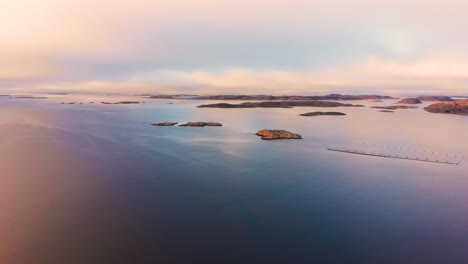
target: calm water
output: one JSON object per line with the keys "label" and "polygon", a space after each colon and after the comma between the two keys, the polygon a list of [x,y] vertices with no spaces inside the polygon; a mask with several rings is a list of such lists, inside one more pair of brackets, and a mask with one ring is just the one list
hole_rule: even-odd
{"label": "calm water", "polygon": [[[420,109],[382,113],[370,108],[348,108],[324,109],[348,113],[346,117],[299,117],[299,113],[323,109],[305,108],[283,109],[199,109],[194,106],[209,102],[170,100],[148,100],[142,105],[112,105],[88,104],[89,101],[120,101],[117,97],[95,98],[67,95],[45,100],[0,98],[0,263],[11,264],[64,263],[295,263],[438,263],[468,263],[468,140],[468,117],[430,114]],[[460,162],[459,166],[361,156],[327,151],[329,147],[346,148],[378,153]],[[303,141],[262,141],[253,134],[262,128],[280,128],[303,134]],[[216,121],[225,124],[220,128],[152,127],[148,122]],[[83,101],[84,105],[61,105],[62,102]],[[367,105],[392,104],[391,100],[384,103],[363,102]]]}

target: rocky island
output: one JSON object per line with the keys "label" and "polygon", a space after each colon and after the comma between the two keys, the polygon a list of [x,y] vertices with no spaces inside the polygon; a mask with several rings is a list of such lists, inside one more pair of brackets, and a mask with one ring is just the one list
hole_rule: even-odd
{"label": "rocky island", "polygon": [[283,130],[278,130],[262,129],[264,130],[259,130],[256,134],[256,135],[261,137],[261,139],[265,140],[284,139],[302,139],[302,136],[298,134]]}
{"label": "rocky island", "polygon": [[101,102],[101,104],[139,104],[142,102],[134,101],[123,101],[119,102]]}
{"label": "rocky island", "polygon": [[433,101],[446,102],[450,102],[454,101],[451,97],[447,96],[421,96],[416,98],[420,100],[421,101]]}
{"label": "rocky island", "polygon": [[203,127],[207,126],[214,127],[218,127],[222,126],[222,124],[217,122],[187,122],[189,123],[182,124],[178,126],[189,127]]}
{"label": "rocky island", "polygon": [[419,107],[415,106],[399,105],[395,105],[391,106],[374,106],[370,108],[379,109],[389,110],[406,109],[415,109]]}
{"label": "rocky island", "polygon": [[153,123],[150,125],[157,126],[174,126],[178,124],[177,122],[162,122],[160,123]]}
{"label": "rocky island", "polygon": [[464,115],[468,115],[468,99],[464,100],[462,100],[446,103],[439,103],[433,104],[423,109],[426,111],[432,113],[440,113],[453,114]]}
{"label": "rocky island", "polygon": [[302,114],[299,115],[302,116],[320,116],[324,115],[333,116],[343,116],[347,114],[340,112],[322,112],[318,111],[316,112],[310,112]]}
{"label": "rocky island", "polygon": [[337,102],[321,101],[264,101],[262,102],[246,102],[238,104],[222,103],[203,105],[197,106],[200,108],[282,108],[303,107],[363,107],[362,105],[358,105],[341,103]]}
{"label": "rocky island", "polygon": [[397,102],[397,104],[420,104],[423,102],[417,98],[405,98]]}
{"label": "rocky island", "polygon": [[141,95],[148,98],[155,99],[180,99],[203,100],[243,100],[247,101],[252,100],[260,101],[271,100],[324,100],[332,100],[336,101],[341,100],[372,100],[391,99],[395,99],[391,96],[371,95],[351,95],[331,94],[328,95],[318,96],[311,96],[289,95],[278,96],[268,95],[210,95],[206,96],[192,95]]}
{"label": "rocky island", "polygon": [[15,96],[14,99],[48,99],[48,97],[38,96]]}

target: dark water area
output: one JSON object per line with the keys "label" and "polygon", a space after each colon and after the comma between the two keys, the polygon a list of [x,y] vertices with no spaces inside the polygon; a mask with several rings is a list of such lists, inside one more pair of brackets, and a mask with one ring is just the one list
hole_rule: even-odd
{"label": "dark water area", "polygon": [[[468,117],[429,114],[421,110],[402,110],[390,115],[367,108],[339,108],[348,116],[307,118],[298,115],[314,108],[274,109],[199,109],[195,107],[200,102],[155,100],[139,105],[102,105],[98,104],[64,105],[55,100],[35,100],[13,101],[1,98],[0,110],[0,263],[12,264],[47,263],[466,263],[468,259],[468,174],[464,158],[468,153],[468,143],[464,138],[468,129]],[[461,162],[458,166],[359,156],[327,151],[327,147],[345,147],[396,154],[455,160]],[[285,141],[262,141],[253,134],[261,128],[284,128],[302,134],[305,140]],[[215,121],[225,124],[220,128],[154,127],[147,123],[163,121]]]}

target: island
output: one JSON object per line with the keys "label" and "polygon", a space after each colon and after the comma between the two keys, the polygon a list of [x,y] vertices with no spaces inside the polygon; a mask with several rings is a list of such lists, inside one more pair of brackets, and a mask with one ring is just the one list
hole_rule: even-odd
{"label": "island", "polygon": [[451,97],[447,96],[421,96],[416,98],[420,100],[421,101],[433,101],[446,102],[450,102],[454,101]]}
{"label": "island", "polygon": [[167,95],[163,94],[154,95],[150,94],[141,94],[136,96],[140,96],[151,99],[191,99],[198,98],[199,96],[199,95],[181,94],[171,94]]}
{"label": "island", "polygon": [[155,126],[174,126],[179,123],[175,122],[162,122],[160,123],[153,123],[150,125]]}
{"label": "island", "polygon": [[389,110],[406,109],[415,109],[419,107],[415,106],[399,105],[395,105],[391,106],[374,106],[370,108],[379,109]]}
{"label": "island", "polygon": [[464,99],[466,100],[462,100],[446,103],[437,103],[427,106],[429,107],[424,108],[425,111],[432,113],[438,113],[453,114],[464,115],[468,115],[468,99]]}
{"label": "island", "polygon": [[271,95],[209,95],[205,96],[195,95],[177,94],[175,95],[141,95],[147,98],[156,99],[180,99],[203,100],[241,100],[250,101],[281,100],[332,100],[336,101],[343,100],[373,100],[392,99],[396,99],[390,96],[374,95],[350,95],[332,94],[320,96],[312,96],[290,95],[275,96]]}
{"label": "island", "polygon": [[420,104],[423,102],[417,98],[405,98],[397,102],[397,104]]}
{"label": "island", "polygon": [[324,115],[331,116],[343,116],[347,114],[340,112],[322,112],[318,111],[316,112],[310,112],[302,114],[299,115],[302,116],[320,116]]}
{"label": "island", "polygon": [[15,96],[14,99],[48,99],[48,97],[38,96]]}
{"label": "island", "polygon": [[266,140],[285,139],[302,139],[301,135],[284,130],[278,130],[262,129],[264,130],[259,130],[256,134],[256,135],[261,137],[262,140]]}
{"label": "island", "polygon": [[134,101],[123,101],[119,102],[101,102],[101,104],[139,104],[142,102]]}
{"label": "island", "polygon": [[389,113],[394,113],[394,111],[390,110],[381,110],[378,112]]}
{"label": "island", "polygon": [[222,103],[210,104],[197,106],[200,108],[281,108],[304,107],[363,107],[363,105],[358,105],[341,103],[337,102],[321,101],[309,101],[274,101],[252,102],[246,102],[238,104]]}
{"label": "island", "polygon": [[186,127],[203,127],[207,126],[212,127],[217,127],[224,126],[220,123],[216,122],[190,122],[183,124],[179,125],[179,126]]}

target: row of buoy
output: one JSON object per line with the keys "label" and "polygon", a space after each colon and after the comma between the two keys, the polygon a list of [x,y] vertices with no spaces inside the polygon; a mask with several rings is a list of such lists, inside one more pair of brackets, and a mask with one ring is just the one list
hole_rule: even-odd
{"label": "row of buoy", "polygon": [[362,151],[353,150],[347,149],[338,149],[328,148],[329,151],[341,152],[345,153],[356,154],[362,155],[379,157],[388,158],[398,159],[407,160],[419,161],[435,163],[446,164],[454,165],[458,165],[461,163],[459,162],[455,162],[440,160],[433,160],[426,158],[421,158],[417,157],[415,158],[411,158],[408,156],[404,157],[406,156],[394,155],[395,156],[389,155],[391,154],[387,155],[381,153],[377,153],[371,152],[370,153]]}
{"label": "row of buoy", "polygon": [[[399,147],[387,145],[376,144],[372,144],[372,146],[379,147],[384,147],[396,149],[411,151],[418,152],[418,150],[416,149],[414,149]],[[429,153],[439,155],[444,155],[444,153],[438,152],[438,153],[433,151],[423,150],[423,153]],[[445,154],[445,156],[449,157],[452,156],[458,158],[464,159],[465,158],[464,156],[460,156],[456,155]],[[366,145],[366,143],[364,141],[362,144]]]}

